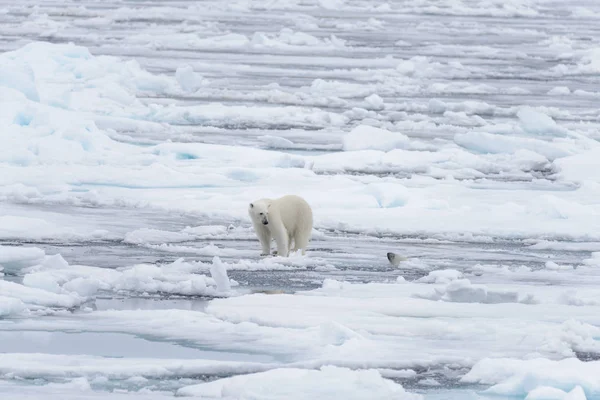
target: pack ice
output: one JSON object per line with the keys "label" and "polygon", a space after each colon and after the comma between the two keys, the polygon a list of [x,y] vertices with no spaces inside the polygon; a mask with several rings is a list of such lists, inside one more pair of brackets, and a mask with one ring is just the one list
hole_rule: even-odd
{"label": "pack ice", "polygon": [[[36,399],[164,399],[178,397],[237,400],[296,399],[600,399],[600,156],[597,76],[600,71],[600,51],[596,41],[600,5],[582,0],[563,3],[538,0],[367,1],[363,0],[150,2],[89,1],[73,3],[0,1],[0,397]],[[277,198],[287,194],[303,196],[314,211],[314,229],[306,256],[263,257],[247,213],[248,203],[259,198]],[[392,266],[385,256],[390,252],[404,258]]]}

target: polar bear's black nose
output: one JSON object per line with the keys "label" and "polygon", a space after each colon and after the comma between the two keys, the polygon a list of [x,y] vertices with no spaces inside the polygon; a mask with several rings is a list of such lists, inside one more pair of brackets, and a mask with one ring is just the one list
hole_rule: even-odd
{"label": "polar bear's black nose", "polygon": [[268,224],[268,221],[265,220],[264,222],[263,220],[263,224],[266,225]]}

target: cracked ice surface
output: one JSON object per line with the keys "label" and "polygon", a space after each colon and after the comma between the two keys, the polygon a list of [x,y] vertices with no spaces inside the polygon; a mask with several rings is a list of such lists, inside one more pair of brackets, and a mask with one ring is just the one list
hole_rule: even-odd
{"label": "cracked ice surface", "polygon": [[[598,85],[600,6],[590,1],[507,0],[389,1],[338,0],[214,1],[0,1],[0,396],[33,399],[160,399],[187,396],[215,399],[449,399],[456,398],[589,399],[600,398],[600,202]],[[263,258],[246,212],[249,201],[290,193],[304,196],[314,209],[315,228],[307,256]],[[385,258],[390,251],[408,258],[395,268]]]}

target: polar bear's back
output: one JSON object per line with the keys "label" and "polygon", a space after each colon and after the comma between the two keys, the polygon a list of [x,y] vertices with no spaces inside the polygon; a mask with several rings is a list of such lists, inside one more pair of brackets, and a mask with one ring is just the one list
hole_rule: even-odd
{"label": "polar bear's back", "polygon": [[272,201],[272,207],[275,206],[278,214],[279,214],[284,225],[290,234],[312,232],[313,220],[312,210],[309,204],[301,197],[294,195],[287,195]]}

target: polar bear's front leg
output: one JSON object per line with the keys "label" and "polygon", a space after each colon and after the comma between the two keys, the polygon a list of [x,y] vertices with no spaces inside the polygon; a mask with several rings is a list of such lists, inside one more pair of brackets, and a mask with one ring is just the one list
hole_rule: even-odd
{"label": "polar bear's front leg", "polygon": [[265,256],[270,255],[270,250],[271,234],[268,228],[267,229],[264,225],[254,224],[255,231],[258,237],[261,244],[262,251],[260,256]]}
{"label": "polar bear's front leg", "polygon": [[270,255],[270,249],[271,235],[269,231],[265,229],[264,234],[260,235],[259,236],[259,241],[260,239],[262,249],[261,256],[266,256]]}
{"label": "polar bear's front leg", "polygon": [[271,232],[276,242],[277,246],[277,255],[283,257],[287,257],[289,254],[289,244],[288,233],[282,223],[280,226],[271,226]]}

